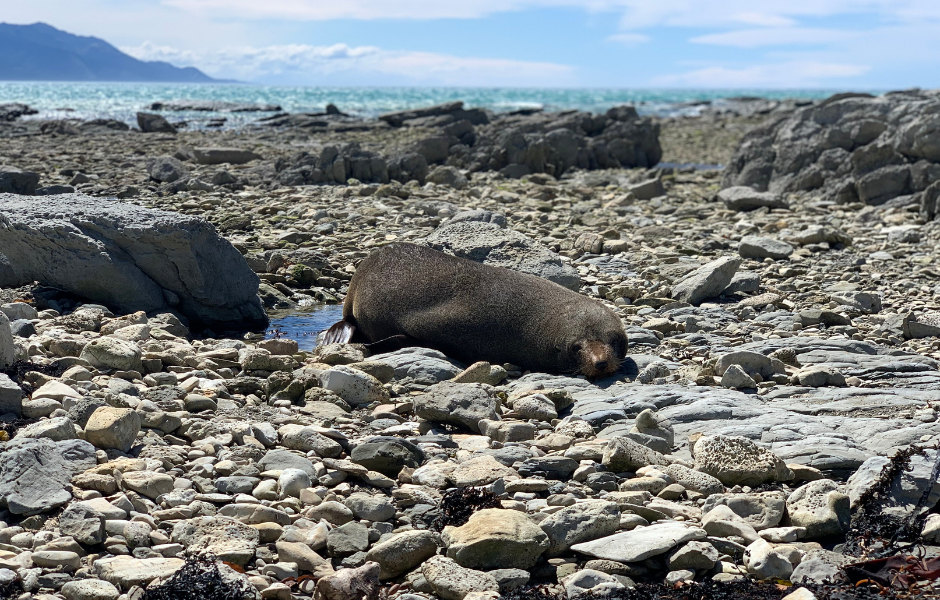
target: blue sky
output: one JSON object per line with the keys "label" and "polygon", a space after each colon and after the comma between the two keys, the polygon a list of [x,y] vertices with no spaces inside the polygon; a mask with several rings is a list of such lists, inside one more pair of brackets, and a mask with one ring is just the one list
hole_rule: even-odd
{"label": "blue sky", "polygon": [[101,37],[139,58],[197,67],[213,76],[265,83],[293,85],[405,85],[654,88],[767,88],[892,89],[940,86],[940,0],[463,0],[109,0],[30,0],[5,6],[3,20],[15,23],[45,22],[74,33]]}

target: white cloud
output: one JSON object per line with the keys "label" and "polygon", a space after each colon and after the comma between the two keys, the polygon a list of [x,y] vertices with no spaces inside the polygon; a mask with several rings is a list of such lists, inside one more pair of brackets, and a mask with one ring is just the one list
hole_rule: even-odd
{"label": "white cloud", "polygon": [[851,32],[832,29],[787,27],[738,30],[705,35],[692,38],[689,42],[702,44],[748,48],[783,45],[808,45],[829,44],[842,41],[859,34]]}
{"label": "white cloud", "polygon": [[870,67],[864,65],[804,61],[759,65],[737,69],[725,67],[708,67],[680,74],[659,76],[653,79],[653,85],[683,87],[722,88],[774,88],[833,87],[832,79],[857,77],[869,71]]}
{"label": "white cloud", "polygon": [[583,9],[590,12],[607,11],[622,12],[624,29],[666,25],[697,27],[723,26],[739,24],[776,27],[793,26],[797,18],[867,13],[898,20],[940,19],[940,4],[934,0],[602,0],[462,0],[458,2],[442,2],[438,0],[345,0],[264,0],[162,0],[162,4],[186,11],[207,14],[222,14],[227,17],[282,18],[318,21],[337,19],[406,19],[479,18],[498,13],[536,8],[566,7]]}
{"label": "white cloud", "polygon": [[760,12],[746,12],[731,16],[733,20],[746,24],[751,25],[767,27],[785,27],[795,25],[795,21],[792,19],[773,14],[769,14]]}
{"label": "white cloud", "polygon": [[236,47],[200,53],[145,42],[139,46],[121,49],[141,60],[163,60],[179,66],[195,66],[215,77],[264,82],[289,80],[300,84],[325,83],[333,76],[342,76],[344,83],[359,76],[365,81],[377,75],[388,81],[455,86],[544,86],[569,85],[573,83],[573,70],[570,66],[553,63],[455,56],[440,53],[386,50],[371,46],[352,47],[345,44],[318,46],[296,44],[261,47]]}
{"label": "white cloud", "polygon": [[630,47],[636,46],[650,41],[650,36],[636,33],[621,33],[606,37],[606,41],[616,43]]}

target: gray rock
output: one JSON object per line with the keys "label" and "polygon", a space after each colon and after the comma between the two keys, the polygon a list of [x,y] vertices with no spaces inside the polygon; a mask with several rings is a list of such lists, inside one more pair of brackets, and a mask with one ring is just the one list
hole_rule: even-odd
{"label": "gray rock", "polygon": [[702,266],[686,276],[672,288],[672,297],[676,300],[696,305],[709,298],[717,297],[723,290],[727,288],[741,263],[741,258],[729,256],[717,259]]}
{"label": "gray rock", "polygon": [[782,260],[787,258],[793,253],[794,248],[788,243],[771,238],[759,236],[746,236],[741,239],[738,249],[740,256],[747,259],[762,260],[769,258],[776,260]]}
{"label": "gray rock", "polygon": [[719,554],[717,549],[709,543],[704,541],[691,541],[671,553],[668,558],[668,566],[670,570],[682,570],[687,569],[692,570],[705,569],[709,569],[715,565],[719,558]]}
{"label": "gray rock", "polygon": [[136,116],[138,125],[141,131],[147,133],[177,133],[176,128],[166,120],[163,116],[151,113],[138,112]]}
{"label": "gray rock", "polygon": [[[726,187],[742,185],[779,194],[790,192],[807,192],[823,200],[845,204],[855,202],[879,205],[900,196],[923,192],[936,178],[916,175],[940,162],[937,144],[933,141],[937,125],[936,113],[940,100],[935,92],[912,90],[875,97],[867,94],[840,94],[758,127],[743,137],[739,146],[723,174],[722,185]],[[924,206],[926,220],[934,217]]]}
{"label": "gray rock", "polygon": [[880,312],[882,308],[882,301],[881,294],[858,291],[844,291],[842,292],[836,292],[830,295],[831,300],[845,306],[849,307],[866,314],[872,314]]}
{"label": "gray rock", "polygon": [[804,485],[792,492],[787,499],[787,509],[791,525],[806,528],[806,538],[817,539],[838,536],[848,531],[850,517],[850,500],[838,483],[828,479],[821,479]]}
{"label": "gray rock", "polygon": [[792,479],[792,473],[786,466],[782,459],[765,449],[757,446],[753,441],[739,436],[714,435],[701,437],[693,446],[693,455],[695,459],[695,469],[714,476],[726,485],[757,485],[769,481]]}
{"label": "gray rock", "polygon": [[11,322],[10,326],[12,335],[15,337],[24,338],[29,338],[37,333],[36,328],[30,320],[20,319]]}
{"label": "gray rock", "polygon": [[634,471],[642,467],[652,465],[657,466],[668,465],[670,461],[662,454],[638,443],[627,437],[618,437],[610,440],[604,450],[602,461],[603,465],[610,471],[616,473]]}
{"label": "gray rock", "polygon": [[346,506],[351,509],[356,519],[362,519],[374,522],[389,521],[395,517],[395,507],[387,497],[383,496],[372,496],[368,494],[360,493],[356,493],[349,496],[345,501]]}
{"label": "gray rock", "polygon": [[59,527],[63,535],[71,536],[81,544],[94,545],[102,543],[105,538],[105,516],[91,507],[80,502],[74,502],[59,515]]}
{"label": "gray rock", "polygon": [[334,528],[327,534],[327,549],[330,556],[339,557],[343,557],[367,550],[369,545],[369,538],[368,528],[364,525],[358,522],[350,522]]}
{"label": "gray rock", "polygon": [[17,432],[18,438],[43,438],[50,439],[54,441],[64,441],[77,439],[77,434],[75,430],[75,424],[67,417],[63,416],[40,420],[25,427]]}
{"label": "gray rock", "polygon": [[120,591],[110,582],[97,579],[81,579],[66,582],[60,589],[61,594],[68,600],[116,600],[120,595]]}
{"label": "gray rock", "polygon": [[739,211],[748,211],[763,207],[772,208],[789,208],[788,204],[783,198],[776,194],[758,191],[752,188],[744,186],[733,186],[721,190],[718,194],[718,200],[724,202],[728,209]]}
{"label": "gray rock", "polygon": [[18,438],[4,446],[0,458],[0,495],[11,513],[19,515],[33,515],[62,506],[71,499],[70,482],[72,476],[96,465],[95,450],[91,444],[80,440],[57,442],[47,439],[22,439]]}
{"label": "gray rock", "polygon": [[790,579],[794,584],[837,582],[842,581],[844,577],[841,571],[841,567],[854,561],[852,557],[848,557],[842,554],[826,550],[812,550],[805,555],[798,566],[792,572]]}
{"label": "gray rock", "polygon": [[[195,321],[209,325],[233,325],[264,324],[267,320],[257,293],[259,280],[236,249],[217,234],[209,223],[200,219],[77,194],[44,197],[43,203],[28,202],[11,195],[0,195],[0,245],[13,270],[13,281],[0,281],[0,285],[18,285],[38,281],[104,304],[123,313],[163,310],[171,307]],[[53,252],[60,260],[50,263],[44,257]]]}
{"label": "gray rock", "polygon": [[628,188],[638,200],[648,200],[665,195],[665,190],[661,179],[654,178],[632,185]]}
{"label": "gray rock", "polygon": [[[16,351],[14,343],[10,321],[6,314],[0,312],[0,369],[10,366],[16,359]],[[4,283],[0,280],[0,284]]]}
{"label": "gray rock", "polygon": [[705,530],[675,521],[666,521],[643,527],[638,527],[630,531],[618,533],[610,536],[572,546],[574,551],[597,558],[626,563],[638,562],[650,557],[660,555],[685,542],[704,539],[707,535]]}
{"label": "gray rock", "polygon": [[115,408],[109,406],[99,408],[90,416],[85,427],[85,439],[100,449],[115,449],[126,452],[132,447],[141,428],[141,420],[139,414],[131,409]]}
{"label": "gray rock", "polygon": [[549,537],[550,546],[545,555],[550,557],[557,556],[567,551],[572,545],[612,535],[618,530],[620,523],[620,511],[617,504],[601,500],[579,503],[562,509],[540,522],[539,526]]}
{"label": "gray rock", "polygon": [[316,477],[317,473],[316,469],[311,461],[304,456],[297,453],[284,449],[272,449],[267,452],[259,462],[259,467],[263,470],[273,470],[300,469],[312,477]]}
{"label": "gray rock", "polygon": [[437,553],[440,540],[438,535],[430,531],[424,530],[402,532],[373,546],[368,550],[367,560],[377,562],[381,567],[380,579],[386,579],[394,578],[413,569]]}
{"label": "gray rock", "polygon": [[503,214],[497,213],[482,209],[475,209],[458,212],[448,221],[451,223],[471,221],[490,223],[503,228],[507,226],[507,219]]}
{"label": "gray rock", "polygon": [[0,414],[12,413],[18,415],[22,415],[23,397],[23,393],[20,387],[5,374],[0,374]]}
{"label": "gray rock", "polygon": [[372,470],[393,478],[397,477],[402,468],[406,467],[417,468],[424,462],[424,453],[415,445],[405,440],[393,437],[378,437],[369,439],[366,443],[357,445],[352,451],[350,458],[353,462],[360,464]]}
{"label": "gray rock", "polygon": [[521,569],[495,569],[486,573],[495,578],[499,585],[499,591],[503,593],[523,587],[527,584],[531,576],[528,571]]}
{"label": "gray rock", "polygon": [[[889,487],[892,506],[882,508],[886,513],[900,517],[907,517],[924,496],[929,485],[929,489],[923,509],[930,510],[940,501],[940,482],[931,479],[932,470],[936,460],[938,451],[926,448],[924,455],[914,454],[910,460],[910,466],[893,479]],[[856,508],[860,497],[880,481],[882,472],[891,462],[889,458],[881,456],[874,456],[865,461],[849,479],[846,484],[846,492],[850,498],[852,507]]]}
{"label": "gray rock", "polygon": [[30,305],[24,302],[15,302],[0,305],[0,312],[4,313],[11,321],[20,320],[30,320],[39,318],[37,309]]}
{"label": "gray rock", "polygon": [[233,164],[244,164],[253,160],[261,159],[261,156],[251,151],[237,148],[215,147],[196,147],[192,152],[194,160],[199,164],[204,165]]}
{"label": "gray rock", "polygon": [[443,530],[442,539],[447,547],[447,556],[454,559],[460,565],[469,568],[487,569],[502,568],[515,568],[528,569],[536,564],[538,557],[549,548],[549,538],[526,514],[519,511],[494,508],[480,510],[472,514],[466,523],[458,527],[448,526]]}
{"label": "gray rock", "polygon": [[760,291],[761,277],[759,273],[752,271],[738,271],[734,276],[728,286],[722,291],[722,295],[739,294],[752,294]]}
{"label": "gray rock", "polygon": [[470,592],[498,592],[499,586],[495,578],[484,572],[462,567],[452,559],[441,556],[433,556],[423,563],[421,569],[424,576],[436,595],[446,600],[463,600]]}
{"label": "gray rock", "polygon": [[722,386],[735,389],[750,389],[758,387],[755,380],[749,375],[745,371],[739,364],[732,364],[727,368],[722,376],[721,383]]}
{"label": "gray rock", "polygon": [[676,482],[688,490],[692,490],[700,493],[707,497],[713,494],[720,494],[724,492],[725,488],[723,484],[716,478],[710,475],[689,468],[678,464],[673,464],[661,469],[666,473],[672,477]]}
{"label": "gray rock", "polygon": [[30,172],[25,172],[13,167],[4,165],[0,165],[0,193],[5,193],[21,195],[33,195],[37,190],[40,177],[38,173]]}
{"label": "gray rock", "polygon": [[626,586],[614,576],[602,572],[589,569],[582,569],[564,578],[560,583],[564,586],[567,598],[571,600],[586,594],[596,597],[612,596],[617,592],[625,590]]}
{"label": "gray rock", "polygon": [[189,172],[183,164],[176,158],[169,156],[161,156],[149,160],[147,164],[147,170],[150,177],[154,180],[161,183],[170,183],[185,179],[189,177]]}
{"label": "gray rock", "polygon": [[448,358],[442,353],[438,351],[424,348],[408,348],[397,351],[373,356],[370,360],[379,361],[392,366],[395,380],[410,380],[420,384],[430,385],[451,379],[463,371],[463,367]]}
{"label": "gray rock", "polygon": [[558,255],[520,233],[510,229],[504,229],[495,224],[472,221],[462,221],[443,225],[423,239],[416,242],[453,255],[490,265],[504,267],[542,277],[573,290],[579,289],[581,283],[577,270],[569,264],[563,261]]}
{"label": "gray rock", "polygon": [[762,580],[779,579],[788,580],[793,570],[793,566],[784,555],[779,552],[768,542],[759,538],[748,545],[744,557],[744,563],[749,573]]}
{"label": "gray rock", "polygon": [[702,512],[707,513],[716,506],[721,505],[727,506],[736,514],[758,531],[775,527],[781,522],[786,508],[786,498],[784,494],[779,492],[765,492],[754,494],[733,493],[729,494],[716,494],[707,498],[702,506]]}
{"label": "gray rock", "polygon": [[459,171],[455,168],[450,166],[438,166],[429,173],[427,177],[427,181],[435,184],[448,186],[457,189],[462,189],[466,187],[468,183],[466,177]]}
{"label": "gray rock", "polygon": [[426,393],[415,398],[414,405],[414,412],[420,418],[435,422],[459,425],[479,433],[481,420],[498,420],[497,407],[497,399],[490,386],[482,384],[465,384],[442,382],[427,389]]}

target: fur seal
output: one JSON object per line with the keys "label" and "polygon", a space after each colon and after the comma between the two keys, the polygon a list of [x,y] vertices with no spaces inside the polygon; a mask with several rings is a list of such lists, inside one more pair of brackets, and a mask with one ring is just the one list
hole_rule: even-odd
{"label": "fur seal", "polygon": [[361,262],[351,281],[343,309],[343,320],[330,327],[324,338],[324,343],[359,343],[385,345],[390,341],[402,346],[430,347],[467,364],[482,361],[498,364],[510,363],[531,371],[553,373],[582,374],[592,378],[610,375],[616,372],[626,353],[627,339],[623,324],[615,313],[598,302],[540,277],[479,263],[413,244],[393,243],[378,249]]}

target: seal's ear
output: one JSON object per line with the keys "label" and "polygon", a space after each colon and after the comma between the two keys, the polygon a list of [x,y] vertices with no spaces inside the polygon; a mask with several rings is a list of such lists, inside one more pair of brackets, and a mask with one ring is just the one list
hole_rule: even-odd
{"label": "seal's ear", "polygon": [[336,343],[349,343],[352,339],[356,331],[356,326],[345,320],[333,324],[327,331],[323,340],[324,345]]}

